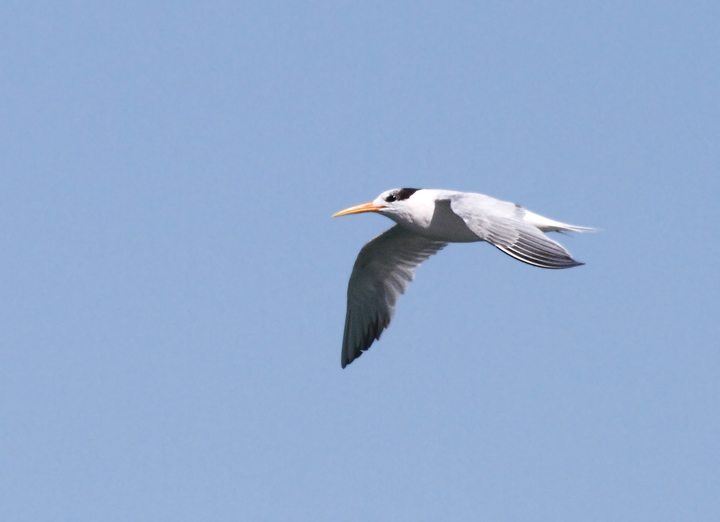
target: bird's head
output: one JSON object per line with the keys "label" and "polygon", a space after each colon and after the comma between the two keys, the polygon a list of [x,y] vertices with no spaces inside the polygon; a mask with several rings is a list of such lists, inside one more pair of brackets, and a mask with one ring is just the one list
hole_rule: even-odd
{"label": "bird's head", "polygon": [[407,211],[409,203],[409,198],[420,189],[410,188],[401,188],[386,191],[379,195],[374,201],[354,206],[341,211],[331,217],[337,217],[352,214],[367,212],[377,212],[392,218],[399,216]]}

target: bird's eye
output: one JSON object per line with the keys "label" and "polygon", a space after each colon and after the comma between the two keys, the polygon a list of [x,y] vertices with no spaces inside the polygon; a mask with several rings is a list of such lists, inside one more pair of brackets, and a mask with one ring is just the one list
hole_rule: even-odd
{"label": "bird's eye", "polygon": [[393,202],[397,200],[396,196],[391,194],[392,195],[388,195],[385,199],[386,202]]}

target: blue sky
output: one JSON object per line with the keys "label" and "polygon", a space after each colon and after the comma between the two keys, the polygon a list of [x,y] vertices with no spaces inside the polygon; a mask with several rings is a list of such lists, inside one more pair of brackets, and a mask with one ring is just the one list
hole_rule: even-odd
{"label": "blue sky", "polygon": [[[598,2],[4,2],[0,8],[0,245],[0,519],[17,521],[58,520],[356,520],[637,521],[717,520],[720,515],[720,278],[718,274],[720,218],[720,9],[716,2],[621,2]],[[584,267],[550,272],[519,263],[486,244],[452,245],[420,267],[383,338],[344,371],[340,367],[346,284],[356,255],[364,243],[392,224],[380,215],[329,218],[337,210],[373,199],[385,189],[404,186],[476,191],[521,204],[540,215],[602,231],[560,239]]]}

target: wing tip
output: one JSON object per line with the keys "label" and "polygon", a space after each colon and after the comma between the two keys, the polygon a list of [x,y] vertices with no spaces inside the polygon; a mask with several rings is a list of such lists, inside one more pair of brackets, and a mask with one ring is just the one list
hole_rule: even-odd
{"label": "wing tip", "polygon": [[547,258],[547,261],[518,249],[494,245],[501,251],[511,257],[527,264],[541,268],[548,269],[566,269],[584,265],[586,263],[577,261],[568,256],[564,257]]}
{"label": "wing tip", "polygon": [[529,263],[540,268],[554,270],[565,269],[572,268],[585,265],[586,264],[582,262],[578,262],[573,260],[572,262],[562,265],[544,265]]}
{"label": "wing tip", "polygon": [[361,356],[367,348],[362,349],[352,356],[343,352],[341,359],[341,366],[343,370],[355,360]]}
{"label": "wing tip", "polygon": [[357,346],[352,350],[345,344],[346,340],[344,338],[343,348],[341,355],[341,365],[343,370],[348,365],[358,358],[371,347],[375,340],[379,340],[383,330],[387,327],[387,325],[380,328],[380,331],[373,334],[370,330],[367,333],[361,344]]}
{"label": "wing tip", "polygon": [[361,351],[356,355],[352,358],[343,356],[342,360],[341,361],[341,365],[342,369],[344,369],[353,362],[353,361],[361,356],[363,352]]}

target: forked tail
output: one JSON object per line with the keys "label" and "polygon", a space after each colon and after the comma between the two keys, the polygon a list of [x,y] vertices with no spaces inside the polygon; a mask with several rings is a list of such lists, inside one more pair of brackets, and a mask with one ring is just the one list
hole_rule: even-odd
{"label": "forked tail", "polygon": [[549,219],[526,210],[523,218],[525,222],[537,228],[543,232],[561,232],[565,231],[580,232],[592,232],[596,230],[594,228],[577,226],[564,223]]}

